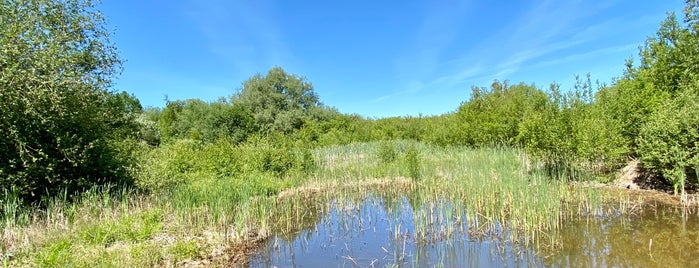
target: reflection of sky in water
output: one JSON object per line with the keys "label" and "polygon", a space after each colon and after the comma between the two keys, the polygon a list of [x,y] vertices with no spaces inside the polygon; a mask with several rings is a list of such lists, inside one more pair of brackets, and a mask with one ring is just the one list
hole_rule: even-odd
{"label": "reflection of sky in water", "polygon": [[[449,203],[435,204],[423,204],[417,199],[369,196],[361,202],[331,202],[329,213],[321,216],[317,223],[306,223],[312,228],[304,229],[297,233],[274,237],[265,244],[260,253],[249,263],[253,267],[305,267],[372,266],[381,267],[395,265],[413,267],[529,267],[549,266],[554,267],[699,267],[699,216],[697,212],[683,214],[680,209],[665,207],[649,207],[636,214],[628,216],[592,217],[564,223],[563,227],[554,239],[561,243],[561,248],[553,252],[543,252],[535,257],[531,250],[526,252],[506,242],[491,238],[476,239],[469,236],[464,224],[458,224],[448,212],[452,207]],[[429,242],[414,238],[417,231],[414,222],[424,221],[428,211],[446,220],[438,220],[432,225],[426,224],[439,239],[433,239]],[[421,204],[417,210],[412,209],[411,204]],[[454,229],[453,236],[443,235]],[[415,218],[415,214],[424,216]]]}
{"label": "reflection of sky in water", "polygon": [[685,215],[680,208],[662,207],[647,207],[640,214],[628,216],[613,217],[591,221],[582,220],[566,223],[559,236],[562,247],[557,253],[546,259],[546,265],[576,267],[699,267],[699,214],[692,212]]}
{"label": "reflection of sky in water", "polygon": [[[371,266],[382,267],[395,264],[403,266],[426,267],[443,265],[445,267],[466,267],[542,266],[540,262],[531,255],[520,254],[513,252],[511,247],[504,243],[489,239],[478,240],[470,239],[463,226],[457,224],[453,221],[431,225],[435,233],[442,239],[435,239],[431,242],[416,241],[413,209],[408,198],[399,198],[392,202],[382,198],[370,197],[358,204],[349,202],[342,205],[334,201],[329,212],[314,227],[302,231],[294,236],[274,237],[266,244],[259,255],[254,258],[250,264],[254,267],[318,267],[355,266],[364,267]],[[457,226],[454,235],[445,238],[444,234],[449,233],[447,226]],[[429,207],[424,205],[417,209],[421,212],[429,211]],[[438,206],[449,210],[450,205]],[[440,208],[431,207],[436,211]]]}

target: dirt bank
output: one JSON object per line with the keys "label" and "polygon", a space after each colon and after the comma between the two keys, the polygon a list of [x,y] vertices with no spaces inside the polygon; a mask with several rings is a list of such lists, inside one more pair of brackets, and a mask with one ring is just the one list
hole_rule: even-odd
{"label": "dirt bank", "polygon": [[699,194],[696,189],[686,189],[685,195],[674,195],[672,186],[667,183],[664,179],[644,170],[638,160],[632,160],[621,170],[621,174],[618,179],[604,186],[622,191],[627,190],[632,200],[640,200],[647,204],[659,203],[670,206],[683,207],[699,208]]}

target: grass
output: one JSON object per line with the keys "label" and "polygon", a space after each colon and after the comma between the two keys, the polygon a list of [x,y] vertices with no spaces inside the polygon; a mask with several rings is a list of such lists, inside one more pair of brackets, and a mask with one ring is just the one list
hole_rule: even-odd
{"label": "grass", "polygon": [[[369,191],[390,192],[386,197],[407,195],[415,212],[416,238],[426,241],[437,239],[435,225],[440,227],[439,233],[448,235],[457,232],[457,226],[463,223],[473,235],[505,236],[508,240],[523,244],[547,247],[555,245],[554,234],[566,219],[581,215],[606,213],[601,204],[613,198],[597,190],[572,186],[564,182],[549,179],[543,172],[528,169],[524,152],[515,149],[497,148],[472,149],[457,147],[443,148],[410,141],[393,141],[331,146],[298,153],[304,160],[304,172],[291,172],[281,176],[277,173],[248,170],[235,175],[227,168],[224,175],[205,169],[185,169],[187,181],[167,190],[150,194],[134,191],[97,188],[87,192],[75,202],[68,202],[66,196],[55,197],[43,208],[24,208],[11,198],[3,201],[0,260],[5,266],[74,267],[168,266],[219,259],[223,262],[240,259],[234,255],[243,250],[230,245],[263,239],[274,233],[291,238],[306,226],[315,224],[328,209],[327,203],[338,198],[359,198]],[[178,161],[189,163],[193,161],[179,156]],[[217,155],[225,155],[224,146]]]}
{"label": "grass", "polygon": [[567,219],[584,215],[598,215],[610,212],[600,209],[602,205],[613,200],[623,204],[623,196],[609,195],[599,190],[573,186],[563,181],[551,180],[542,169],[526,168],[535,164],[527,163],[524,153],[520,150],[503,148],[492,148],[470,149],[454,147],[444,148],[406,141],[393,142],[398,161],[381,161],[390,151],[385,143],[367,143],[323,148],[317,151],[320,168],[313,178],[317,184],[327,183],[340,178],[350,178],[357,180],[376,178],[398,178],[402,177],[417,178],[409,195],[414,199],[413,206],[428,211],[420,211],[415,221],[419,228],[430,225],[434,225],[434,221],[466,221],[475,232],[488,233],[500,226],[506,226],[509,239],[525,244],[536,243],[553,247],[556,241],[533,241],[537,237],[553,237],[555,233]]}

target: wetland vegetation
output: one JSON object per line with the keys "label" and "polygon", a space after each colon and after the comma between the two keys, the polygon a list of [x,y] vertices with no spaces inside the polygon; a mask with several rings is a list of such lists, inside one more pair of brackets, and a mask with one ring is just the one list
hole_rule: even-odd
{"label": "wetland vegetation", "polygon": [[[0,14],[0,205],[0,263],[6,267],[108,267],[272,265],[438,266],[471,265],[593,266],[646,266],[661,265],[694,266],[699,244],[696,189],[699,184],[699,91],[697,87],[699,44],[697,1],[688,1],[683,21],[671,15],[640,49],[638,66],[629,61],[626,72],[611,85],[594,85],[589,77],[579,79],[575,88],[562,90],[555,84],[545,90],[532,85],[496,81],[489,87],[474,87],[468,100],[449,114],[425,117],[366,118],[341,113],[322,103],[308,80],[277,67],[246,80],[237,93],[212,103],[196,99],[168,101],[165,108],[142,107],[133,94],[112,92],[109,84],[122,65],[98,9],[88,1],[4,1]],[[634,183],[652,182],[653,190],[628,189]],[[612,182],[623,175],[632,177],[617,188]],[[632,159],[635,166],[623,169]]]}

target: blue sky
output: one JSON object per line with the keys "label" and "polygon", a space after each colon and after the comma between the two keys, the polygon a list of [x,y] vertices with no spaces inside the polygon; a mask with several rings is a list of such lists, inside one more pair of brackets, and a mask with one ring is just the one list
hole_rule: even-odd
{"label": "blue sky", "polygon": [[572,88],[575,75],[591,74],[592,78],[608,83],[623,73],[625,59],[636,57],[638,48],[648,36],[652,36],[669,11],[680,12],[685,3],[680,0],[646,1],[611,0],[607,1],[494,1],[444,0],[422,1],[365,1],[201,0],[104,0],[100,7],[114,33],[111,38],[125,62],[123,72],[116,81],[115,88],[133,93],[146,106],[164,107],[166,94],[170,100],[197,98],[210,101],[229,96],[238,90],[245,80],[257,73],[263,73],[275,66],[305,77],[313,84],[323,103],[345,113],[354,113],[370,117],[440,114],[453,111],[469,97],[471,86],[488,86],[494,79],[530,83],[546,88],[552,82],[560,83],[563,89]]}

